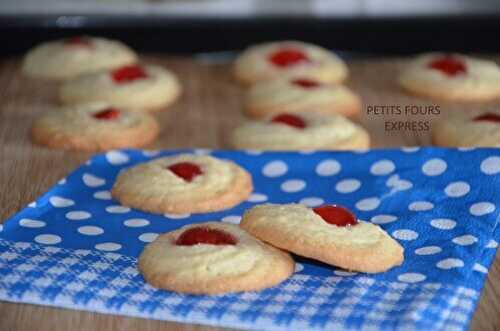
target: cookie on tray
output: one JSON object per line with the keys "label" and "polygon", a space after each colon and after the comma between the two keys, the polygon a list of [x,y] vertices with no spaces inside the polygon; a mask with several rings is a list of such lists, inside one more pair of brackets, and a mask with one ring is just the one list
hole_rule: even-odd
{"label": "cookie on tray", "polygon": [[228,209],[242,202],[248,198],[253,189],[251,176],[248,172],[233,162],[218,159],[214,157],[188,154],[182,154],[173,156],[159,158],[152,161],[140,164],[120,173],[112,189],[112,196],[122,204],[141,210],[156,213],[169,213],[176,214],[213,212]]}
{"label": "cookie on tray", "polygon": [[500,147],[500,110],[486,110],[481,112],[455,112],[446,116],[447,117],[433,124],[432,129],[432,140],[435,145],[446,147]]}
{"label": "cookie on tray", "polygon": [[76,37],[43,43],[35,47],[28,52],[23,61],[22,72],[28,76],[38,78],[60,80],[72,78],[82,74],[103,70],[113,69],[126,65],[131,65],[137,61],[137,56],[134,51],[119,41],[87,36],[78,36]]}
{"label": "cookie on tray", "polygon": [[149,114],[132,112],[120,109],[103,102],[88,103],[55,109],[44,114],[34,122],[31,132],[34,143],[52,148],[88,151],[103,151],[117,148],[142,147],[152,142],[157,136],[159,132],[159,125],[155,118]]}
{"label": "cookie on tray", "polygon": [[399,243],[392,238],[378,226],[370,223],[358,221],[354,214],[344,207],[333,205],[325,205],[314,208],[309,208],[299,204],[265,204],[256,206],[245,212],[240,225],[245,230],[252,235],[274,246],[296,254],[349,270],[371,273],[382,272],[403,263],[403,249]]}
{"label": "cookie on tray", "polygon": [[322,47],[298,41],[279,41],[255,45],[245,50],[236,60],[234,64],[234,74],[237,79],[243,83],[248,84],[253,84],[260,81],[265,81],[278,78],[309,78],[319,82],[332,83],[338,83],[344,80],[348,75],[348,70],[346,64],[336,55]]}
{"label": "cookie on tray", "polygon": [[401,73],[399,79],[399,83],[403,88],[411,93],[427,97],[455,101],[484,101],[500,97],[500,68],[495,62],[457,54],[430,53],[419,56],[408,63]]}
{"label": "cookie on tray", "polygon": [[139,269],[146,281],[155,287],[182,293],[199,294],[219,294],[244,291],[256,291],[277,285],[293,274],[294,270],[294,262],[290,255],[278,249],[266,244],[251,236],[236,225],[217,222],[206,222],[208,223],[195,224],[161,235],[144,249],[139,258]]}
{"label": "cookie on tray", "polygon": [[348,116],[353,116],[358,114],[361,109],[361,101],[359,97],[348,88],[341,85],[322,83],[313,79],[303,78],[288,78],[256,83],[247,91],[245,101],[245,112],[252,117],[259,118],[267,117],[273,114],[288,113],[308,112],[312,111],[327,114],[336,113]]}
{"label": "cookie on tray", "polygon": [[276,115],[263,121],[248,121],[233,131],[230,138],[230,142],[233,147],[239,149],[278,150],[332,150],[365,149],[369,147],[370,143],[370,137],[366,130],[357,124],[340,115],[332,114],[304,113],[288,114],[285,113]]}
{"label": "cookie on tray", "polygon": [[72,80],[66,81],[61,87],[59,93],[60,101],[64,104],[74,104],[95,101],[105,101],[114,106],[124,109],[142,111],[157,111],[171,104],[177,99],[181,92],[181,87],[178,80],[175,75],[168,70],[159,66],[147,65],[131,65],[122,67],[109,71],[102,71],[86,75],[80,76]]}

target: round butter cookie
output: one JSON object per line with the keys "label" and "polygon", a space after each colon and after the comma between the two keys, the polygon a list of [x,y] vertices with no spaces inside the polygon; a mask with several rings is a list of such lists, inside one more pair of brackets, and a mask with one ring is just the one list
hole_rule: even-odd
{"label": "round butter cookie", "polygon": [[451,54],[431,53],[419,56],[415,59],[406,65],[400,75],[399,80],[400,85],[406,90],[412,93],[426,97],[455,101],[484,101],[500,97],[500,67],[493,61],[479,59],[459,54]]}
{"label": "round butter cookie", "polygon": [[228,209],[247,199],[253,190],[251,175],[235,163],[218,159],[210,156],[200,156],[189,154],[182,154],[174,156],[160,158],[152,161],[140,164],[120,173],[112,189],[112,196],[122,204],[142,210],[155,213],[171,213],[176,214],[213,212]]}
{"label": "round butter cookie", "polygon": [[274,114],[308,112],[312,111],[327,114],[336,113],[348,116],[353,116],[358,114],[361,109],[361,101],[359,97],[348,88],[340,85],[322,83],[312,79],[300,78],[294,78],[290,79],[278,79],[254,84],[247,92],[245,100],[245,112],[252,117],[259,118],[267,117]]}
{"label": "round butter cookie", "polygon": [[432,128],[432,140],[435,145],[447,147],[500,147],[500,110],[488,110],[488,111],[469,113],[461,112],[457,112],[450,114],[444,119],[434,124]]}
{"label": "round butter cookie", "polygon": [[244,213],[240,226],[252,235],[274,246],[296,254],[349,270],[371,273],[382,272],[403,263],[403,247],[377,225],[358,221],[354,215],[346,208],[334,205],[325,205],[315,208],[311,208],[298,204],[287,204],[281,205],[271,204],[257,205]]}
{"label": "round butter cookie", "polygon": [[144,249],[139,258],[139,269],[146,281],[155,287],[178,292],[194,294],[219,294],[231,292],[250,291],[256,291],[277,285],[293,274],[295,263],[289,254],[262,242],[251,236],[236,225],[213,222],[206,223],[195,224],[161,235]]}
{"label": "round butter cookie", "polygon": [[31,132],[33,142],[42,145],[52,148],[67,149],[87,151],[103,151],[117,148],[142,147],[153,141],[159,133],[159,125],[153,116],[143,113],[135,113],[115,108],[104,102],[98,102],[65,107],[48,112],[34,122]]}
{"label": "round butter cookie", "polygon": [[284,113],[273,116],[264,121],[249,121],[234,130],[231,135],[230,142],[233,147],[239,149],[278,150],[332,150],[365,149],[369,147],[370,143],[369,135],[365,129],[351,121],[340,115],[331,114],[329,115],[313,113],[288,114]]}
{"label": "round butter cookie", "polygon": [[155,111],[160,110],[174,102],[180,94],[181,88],[176,76],[168,70],[158,66],[146,65],[132,65],[118,68],[111,71],[103,71],[81,76],[65,82],[61,87],[59,93],[60,100],[64,104],[74,104],[95,101],[105,101],[116,107],[123,109],[143,111]]}
{"label": "round butter cookie", "polygon": [[113,69],[126,65],[131,65],[137,61],[137,55],[128,47],[119,41],[93,37],[83,36],[70,38],[43,43],[35,47],[28,52],[23,61],[22,70],[24,74],[31,77],[48,79],[61,80],[72,78],[82,74],[103,70]]}
{"label": "round butter cookie", "polygon": [[246,84],[253,84],[260,81],[264,81],[279,78],[294,78],[296,77],[312,79],[319,82],[332,83],[338,83],[344,80],[348,75],[348,70],[346,64],[337,56],[331,52],[319,46],[297,41],[279,41],[261,44],[253,46],[245,50],[236,60],[234,64],[234,75],[240,81]]}

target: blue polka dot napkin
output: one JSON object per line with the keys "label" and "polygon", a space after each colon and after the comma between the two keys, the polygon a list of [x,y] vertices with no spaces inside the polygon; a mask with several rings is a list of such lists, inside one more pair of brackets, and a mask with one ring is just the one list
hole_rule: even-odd
{"label": "blue polka dot napkin", "polygon": [[[465,330],[474,310],[489,267],[494,258],[500,231],[497,226],[500,216],[500,149],[466,149],[404,148],[400,149],[349,152],[279,153],[212,151],[205,150],[156,152],[131,150],[113,151],[94,157],[6,222],[0,229],[0,300],[30,303],[140,317],[250,329],[281,330],[303,329],[308,330],[357,329],[386,330],[390,329],[419,330],[427,327],[433,330]],[[360,219],[379,224],[405,247],[405,264],[385,273],[372,275],[349,272],[298,256],[295,275],[277,287],[258,292],[213,296],[183,295],[155,289],[147,285],[136,269],[137,257],[145,245],[159,234],[187,224],[215,220],[237,224],[243,212],[254,205],[265,202],[280,203],[298,202],[311,206],[327,203],[342,204],[354,210]],[[120,170],[157,157],[176,154],[182,152],[209,153],[217,157],[234,160],[253,174],[255,191],[247,201],[228,211],[195,215],[154,215],[125,207],[112,200],[109,191]]]}

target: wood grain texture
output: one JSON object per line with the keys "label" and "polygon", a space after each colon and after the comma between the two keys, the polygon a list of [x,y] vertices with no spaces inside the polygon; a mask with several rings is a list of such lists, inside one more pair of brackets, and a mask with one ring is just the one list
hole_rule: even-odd
{"label": "wood grain texture", "polygon": [[[19,61],[6,59],[0,61],[0,181],[2,193],[0,197],[0,220],[5,220],[42,193],[88,158],[90,154],[49,150],[31,145],[29,138],[29,129],[35,117],[52,107],[56,101],[57,84],[26,79],[19,74]],[[184,87],[182,99],[168,110],[157,115],[162,125],[162,132],[157,142],[152,145],[152,149],[160,148],[164,149],[189,147],[210,148],[227,148],[227,137],[229,132],[244,119],[241,110],[243,89],[231,78],[228,64],[210,64],[196,62],[188,58],[174,58],[159,56],[144,56],[143,61],[163,65],[177,73]],[[355,61],[350,63],[351,75],[348,85],[360,94],[366,107],[375,105],[398,106],[412,105],[429,106],[441,105],[441,115],[415,116],[367,115],[365,110],[359,120],[370,132],[374,147],[430,145],[429,131],[384,131],[384,122],[392,120],[434,120],[458,109],[474,111],[500,106],[499,101],[482,104],[457,104],[425,100],[402,93],[395,83],[395,76],[402,63],[399,59]],[[0,306],[0,330],[31,330],[46,331],[79,329],[100,331],[152,330],[171,329],[188,331],[201,330],[221,330],[217,328],[99,314],[31,305],[6,303],[2,302]],[[490,272],[471,326],[471,330],[500,330],[500,257],[498,256]]]}

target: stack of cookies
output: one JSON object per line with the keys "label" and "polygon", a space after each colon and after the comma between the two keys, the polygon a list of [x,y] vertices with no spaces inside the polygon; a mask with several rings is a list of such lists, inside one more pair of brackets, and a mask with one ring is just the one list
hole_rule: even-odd
{"label": "stack of cookies", "polygon": [[121,42],[100,38],[83,36],[49,42],[40,45],[29,51],[24,60],[22,71],[29,77],[62,81],[59,90],[59,101],[65,107],[59,107],[46,113],[33,124],[32,136],[34,143],[54,148],[90,151],[102,151],[116,148],[135,147],[142,147],[153,141],[158,135],[160,127],[157,120],[148,113],[164,109],[173,103],[180,95],[181,89],[178,79],[169,70],[156,66],[138,63],[138,57],[135,52]]}
{"label": "stack of cookies", "polygon": [[[403,260],[403,248],[377,225],[359,221],[352,212],[341,206],[329,205],[311,208],[298,204],[266,204],[256,206],[246,212],[240,225],[211,222],[192,224],[159,236],[144,249],[139,259],[139,268],[147,282],[159,288],[185,293],[206,294],[261,290],[278,284],[292,275],[296,268],[291,253],[310,258],[345,269],[371,273],[382,272],[401,264]],[[237,164],[209,156],[182,154],[156,159],[130,168],[120,173],[112,189],[112,196],[122,204],[149,212],[174,214],[207,213],[231,208],[250,198],[253,187],[251,175]]]}
{"label": "stack of cookies", "polygon": [[369,147],[370,141],[368,133],[360,126],[347,118],[358,115],[362,107],[360,98],[346,86],[340,85],[348,76],[348,69],[345,63],[336,55],[318,46],[296,41],[284,41],[263,44],[250,47],[234,62],[234,76],[248,87],[244,103],[245,114],[252,119],[234,130],[230,139],[234,148],[269,150],[310,150],[321,149],[325,150],[364,149]]}

